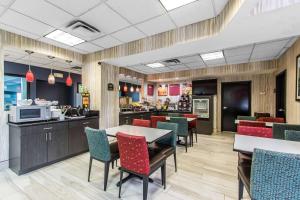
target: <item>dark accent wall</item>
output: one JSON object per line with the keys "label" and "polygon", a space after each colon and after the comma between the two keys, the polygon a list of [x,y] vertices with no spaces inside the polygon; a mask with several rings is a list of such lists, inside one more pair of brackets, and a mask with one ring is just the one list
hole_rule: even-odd
{"label": "dark accent wall", "polygon": [[[60,102],[60,104],[65,104],[63,103],[68,102],[74,106],[75,104],[75,99],[77,91],[78,83],[81,83],[81,75],[70,73],[73,81],[73,85],[69,89],[67,94],[65,94],[66,89],[63,86],[69,73],[57,70],[53,70],[53,73],[57,72],[63,74],[63,78],[56,78],[56,85],[47,85],[48,77],[51,71],[50,69],[35,66],[31,66],[31,69],[34,74],[36,79],[33,83],[29,83],[29,91],[28,89],[29,98],[33,99],[42,97],[39,97],[39,92],[41,96],[48,97],[52,96],[54,98],[48,100],[60,99],[59,95],[63,96],[64,102]],[[4,71],[5,75],[9,75],[20,76],[24,77],[28,69],[28,65],[4,61]],[[45,94],[44,89],[46,92]]]}

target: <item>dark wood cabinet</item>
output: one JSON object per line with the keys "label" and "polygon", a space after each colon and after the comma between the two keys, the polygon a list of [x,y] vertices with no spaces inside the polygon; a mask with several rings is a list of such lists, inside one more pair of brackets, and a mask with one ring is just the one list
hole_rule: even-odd
{"label": "dark wood cabinet", "polygon": [[88,145],[86,136],[85,131],[84,132],[85,127],[89,127],[97,129],[99,129],[99,119],[85,119],[87,120],[83,120],[71,122],[69,124],[69,154],[76,154],[88,151]]}
{"label": "dark wood cabinet", "polygon": [[22,130],[25,134],[21,135],[21,167],[19,167],[23,170],[28,170],[36,166],[42,165],[43,164],[47,162],[47,135],[43,130],[43,126],[35,126],[31,127],[27,127]]}
{"label": "dark wood cabinet", "polygon": [[131,113],[126,114],[124,113],[120,113],[119,118],[119,124],[122,125],[132,125],[133,119],[141,119],[150,120],[151,116],[151,112],[133,112]]}
{"label": "dark wood cabinet", "polygon": [[63,158],[67,156],[68,154],[68,124],[66,123],[63,123],[59,124],[52,124],[51,126],[47,127],[45,127],[45,131],[47,132],[48,154],[47,153],[48,160],[46,161],[50,162],[58,160]]}
{"label": "dark wood cabinet", "polygon": [[80,153],[88,151],[87,139],[84,130],[87,126],[98,129],[99,127],[99,117],[79,120],[58,122],[40,123],[42,124],[36,123],[23,125],[9,124],[9,135],[10,133],[9,141],[10,145],[9,150],[9,166],[16,174],[22,174],[52,163]]}

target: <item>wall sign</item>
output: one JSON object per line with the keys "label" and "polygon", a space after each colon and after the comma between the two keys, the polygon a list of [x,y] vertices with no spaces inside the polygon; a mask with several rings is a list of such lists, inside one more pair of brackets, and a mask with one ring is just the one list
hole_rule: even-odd
{"label": "wall sign", "polygon": [[176,96],[180,95],[180,84],[170,84],[169,87],[169,95],[172,96]]}
{"label": "wall sign", "polygon": [[113,91],[114,90],[114,86],[113,83],[108,83],[107,87],[108,91]]}
{"label": "wall sign", "polygon": [[147,95],[149,96],[153,96],[154,94],[154,85],[150,84],[148,84],[147,87]]}

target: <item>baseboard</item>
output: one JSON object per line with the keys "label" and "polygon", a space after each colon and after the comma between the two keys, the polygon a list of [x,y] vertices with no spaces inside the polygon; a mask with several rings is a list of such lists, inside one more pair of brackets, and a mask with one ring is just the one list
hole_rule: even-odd
{"label": "baseboard", "polygon": [[0,164],[0,171],[4,170],[8,168],[9,164],[8,160],[6,161],[1,161]]}

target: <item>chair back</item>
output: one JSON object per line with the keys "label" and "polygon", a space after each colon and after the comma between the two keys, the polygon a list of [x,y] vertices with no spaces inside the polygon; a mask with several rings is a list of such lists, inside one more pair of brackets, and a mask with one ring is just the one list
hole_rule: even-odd
{"label": "chair back", "polygon": [[300,155],[282,153],[263,150],[259,149],[255,149],[253,154],[251,172],[250,185],[250,189],[251,199],[259,200],[268,199],[300,199]]}
{"label": "chair back", "polygon": [[261,137],[272,138],[273,136],[272,132],[272,128],[262,127],[245,126],[242,126],[238,125],[237,129],[237,133],[241,135],[245,135],[252,136]]}
{"label": "chair back", "polygon": [[[183,117],[190,118],[196,118],[197,120],[198,115],[192,114],[183,114]],[[190,128],[196,128],[196,120],[194,120],[188,123]]]}
{"label": "chair back", "polygon": [[188,136],[188,123],[187,118],[183,117],[171,117],[170,120],[171,123],[175,123],[178,124],[178,130],[177,135],[180,136]]}
{"label": "chair back", "polygon": [[250,116],[237,116],[238,121],[239,120],[243,120],[254,121],[256,120],[256,117]]}
{"label": "chair back", "polygon": [[181,117],[181,114],[179,113],[168,113],[168,116],[171,117]]}
{"label": "chair back", "polygon": [[151,121],[149,120],[137,119],[133,119],[133,121],[132,125],[135,126],[147,127],[151,127]]}
{"label": "chair back", "polygon": [[259,127],[266,127],[266,123],[265,122],[257,121],[246,121],[243,120],[239,121],[239,126],[244,126]]}
{"label": "chair back", "polygon": [[291,130],[300,131],[300,125],[286,124],[278,123],[274,123],[273,126],[272,131],[273,129],[273,138],[278,139],[285,139],[285,130]]}
{"label": "chair back", "polygon": [[148,148],[145,137],[143,136],[134,136],[123,133],[117,133],[117,138],[119,150],[120,157],[121,167],[125,169],[136,173],[145,175],[149,175],[150,171],[149,159]]}
{"label": "chair back", "polygon": [[152,128],[157,128],[157,122],[165,122],[166,120],[166,116],[151,116],[151,124]]}
{"label": "chair back", "polygon": [[170,136],[168,137],[166,137],[158,141],[157,142],[157,143],[171,146],[175,148],[176,148],[177,135],[178,129],[178,124],[174,123],[166,122],[158,122],[157,124],[157,128],[159,129],[172,130],[172,132]]}
{"label": "chair back", "polygon": [[279,123],[285,123],[285,119],[284,118],[274,117],[261,117],[256,120],[258,121],[268,122]]}
{"label": "chair back", "polygon": [[300,131],[290,130],[285,130],[285,140],[295,141],[300,142]]}
{"label": "chair back", "polygon": [[105,130],[92,129],[92,128],[87,127],[86,126],[85,131],[87,137],[90,155],[94,158],[103,161],[108,161],[111,159],[111,155],[109,142]]}

